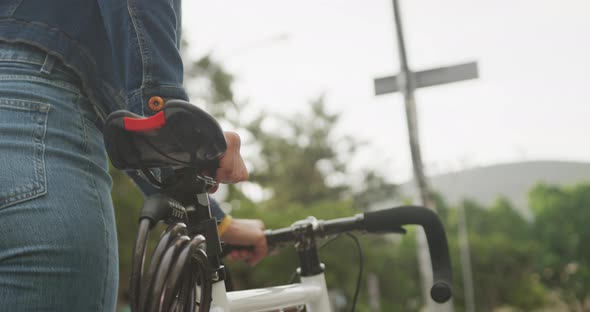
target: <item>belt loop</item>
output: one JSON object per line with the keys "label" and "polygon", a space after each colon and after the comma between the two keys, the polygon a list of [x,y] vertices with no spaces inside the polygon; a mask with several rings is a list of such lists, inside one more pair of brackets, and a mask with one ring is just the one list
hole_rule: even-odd
{"label": "belt loop", "polygon": [[42,66],[40,72],[46,74],[50,74],[54,66],[56,59],[56,57],[55,56],[48,53],[45,58],[44,64]]}

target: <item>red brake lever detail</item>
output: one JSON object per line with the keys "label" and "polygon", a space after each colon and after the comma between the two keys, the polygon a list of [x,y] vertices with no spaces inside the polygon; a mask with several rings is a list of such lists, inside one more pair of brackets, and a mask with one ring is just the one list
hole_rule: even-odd
{"label": "red brake lever detail", "polygon": [[123,118],[124,126],[125,130],[136,132],[143,132],[158,129],[164,126],[166,121],[164,111],[160,111],[160,112],[150,117],[146,118],[137,118],[125,117]]}

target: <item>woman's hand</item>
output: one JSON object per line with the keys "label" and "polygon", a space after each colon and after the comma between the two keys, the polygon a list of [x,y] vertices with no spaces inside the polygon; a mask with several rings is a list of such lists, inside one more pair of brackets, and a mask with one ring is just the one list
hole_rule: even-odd
{"label": "woman's hand", "polygon": [[[249,246],[254,246],[254,251],[234,251],[228,256],[233,260],[245,260],[253,265],[267,255],[268,249],[264,232],[265,226],[261,220],[253,219],[233,219],[225,232],[221,238],[225,242],[236,245]],[[234,132],[224,132],[228,148],[220,160],[220,164],[217,170],[215,180],[220,183],[235,183],[247,180],[249,176],[248,171],[242,158],[240,153],[241,141],[239,135]]]}
{"label": "woman's hand", "polygon": [[230,184],[248,180],[249,174],[244,162],[240,154],[241,141],[239,135],[235,132],[224,132],[227,144],[227,149],[223,156],[221,157],[219,167],[217,170],[215,180],[220,183]]}
{"label": "woman's hand", "polygon": [[232,251],[229,255],[230,260],[245,260],[253,266],[268,254],[268,248],[264,231],[265,227],[263,221],[256,219],[233,219],[227,229],[221,237],[224,242],[235,245],[248,246],[253,246],[255,251],[239,250]]}

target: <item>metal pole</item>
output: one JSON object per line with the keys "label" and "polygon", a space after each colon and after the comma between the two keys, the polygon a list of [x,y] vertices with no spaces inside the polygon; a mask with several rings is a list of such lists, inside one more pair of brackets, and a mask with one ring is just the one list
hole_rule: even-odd
{"label": "metal pole", "polygon": [[468,238],[467,223],[467,219],[464,205],[460,205],[458,208],[458,225],[460,253],[462,266],[462,274],[464,286],[465,300],[465,312],[475,312],[475,305],[474,292],[469,245]]}
{"label": "metal pole", "polygon": [[[416,106],[414,94],[415,86],[414,78],[408,64],[403,34],[400,10],[398,4],[398,0],[393,0],[393,4],[400,64],[401,70],[398,78],[399,88],[404,95],[409,141],[413,166],[414,178],[418,188],[421,204],[426,207],[435,210],[427,180],[424,173],[419,141]],[[430,288],[433,282],[430,259],[425,235],[423,231],[417,231],[418,258],[421,278],[422,280],[422,295],[426,304],[426,311],[434,311],[435,304],[430,296]],[[452,310],[451,303],[444,306],[438,306],[436,310]]]}
{"label": "metal pole", "polygon": [[367,282],[368,298],[370,310],[372,312],[377,312],[381,311],[380,300],[379,280],[376,274],[371,272],[367,276]]}
{"label": "metal pole", "polygon": [[424,173],[421,153],[419,143],[419,138],[417,124],[417,116],[415,99],[414,95],[415,87],[415,82],[411,71],[407,62],[407,57],[406,53],[400,14],[397,0],[393,0],[395,21],[401,70],[399,76],[400,89],[404,96],[410,148],[413,166],[414,176],[418,187],[421,203],[429,208],[434,209],[430,195],[428,183]]}

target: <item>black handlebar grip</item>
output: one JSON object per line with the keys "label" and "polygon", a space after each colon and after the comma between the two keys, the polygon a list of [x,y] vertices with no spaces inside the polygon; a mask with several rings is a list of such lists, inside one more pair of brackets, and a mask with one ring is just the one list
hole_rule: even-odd
{"label": "black handlebar grip", "polygon": [[447,240],[443,226],[437,214],[433,211],[427,208],[418,206],[404,206],[400,207],[365,213],[363,217],[367,232],[388,232],[399,228],[404,225],[420,225],[424,228],[429,248],[432,265],[433,277],[433,285],[431,289],[431,296],[433,300],[439,303],[443,303],[450,299],[452,292],[452,272]]}

